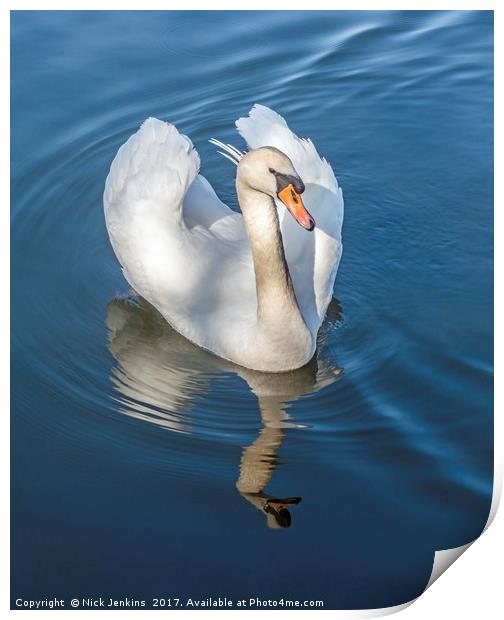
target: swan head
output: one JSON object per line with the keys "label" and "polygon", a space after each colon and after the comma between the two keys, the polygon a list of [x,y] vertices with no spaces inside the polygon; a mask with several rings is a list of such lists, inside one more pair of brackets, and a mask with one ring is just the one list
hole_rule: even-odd
{"label": "swan head", "polygon": [[289,157],[277,148],[268,146],[249,151],[239,161],[236,180],[254,190],[267,194],[272,198],[280,200],[299,224],[307,230],[312,231],[316,222],[304,206],[301,196],[305,189],[305,185],[293,165]]}

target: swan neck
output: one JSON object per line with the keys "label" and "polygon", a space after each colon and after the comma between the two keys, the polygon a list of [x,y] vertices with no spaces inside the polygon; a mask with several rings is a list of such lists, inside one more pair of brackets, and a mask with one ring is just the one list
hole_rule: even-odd
{"label": "swan neck", "polygon": [[257,302],[257,314],[259,323],[281,325],[290,320],[299,320],[304,324],[295,295],[285,255],[276,206],[270,196],[249,187],[238,180],[237,185],[238,198],[247,229],[253,260],[256,280]]}

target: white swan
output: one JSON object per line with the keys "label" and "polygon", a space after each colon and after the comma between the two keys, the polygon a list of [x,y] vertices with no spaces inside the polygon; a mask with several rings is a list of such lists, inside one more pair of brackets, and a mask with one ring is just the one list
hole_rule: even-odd
{"label": "white swan", "polygon": [[[190,140],[170,124],[150,117],[120,148],[113,162],[105,184],[104,205],[107,229],[114,250],[129,284],[158,310],[172,326],[190,341],[234,363],[260,371],[275,372],[292,370],[306,364],[314,354],[317,334],[332,295],[334,281],[341,254],[341,228],[343,216],[343,197],[330,165],[319,157],[312,141],[300,139],[291,132],[282,117],[264,106],[255,105],[246,118],[239,119],[235,124],[251,150],[243,154],[233,147],[215,141],[237,165],[236,188],[242,214],[236,213],[221,202],[207,180],[199,174],[199,157]],[[287,215],[285,205],[293,216]]]}

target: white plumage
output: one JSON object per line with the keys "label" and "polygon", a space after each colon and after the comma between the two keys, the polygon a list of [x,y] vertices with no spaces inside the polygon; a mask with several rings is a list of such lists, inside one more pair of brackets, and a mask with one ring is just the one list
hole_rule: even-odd
{"label": "white plumage", "polygon": [[[343,197],[330,165],[320,157],[311,141],[300,139],[291,132],[283,118],[268,108],[257,105],[235,124],[251,150],[259,149],[261,157],[280,157],[261,147],[274,147],[286,155],[307,188],[301,198],[316,222],[314,232],[304,231],[275,196],[286,261],[300,313],[309,333],[308,344],[295,346],[295,333],[281,322],[260,326],[256,274],[268,265],[254,265],[249,236],[258,238],[264,222],[257,222],[256,231],[251,230],[253,218],[245,218],[222,203],[206,179],[198,174],[200,159],[190,140],[170,124],[151,118],[120,148],[113,162],[105,184],[104,201],[106,223],[111,242],[129,284],[158,310],[173,327],[192,342],[238,364],[265,371],[289,370],[305,363],[313,355],[317,333],[331,298],[334,281],[341,254],[341,228],[343,216]],[[225,156],[237,163],[239,173],[247,156],[231,146],[216,142]],[[276,307],[285,308],[284,323],[294,325],[295,321],[278,293]],[[262,207],[248,206],[248,212],[258,214]],[[266,165],[263,176],[270,176]]]}

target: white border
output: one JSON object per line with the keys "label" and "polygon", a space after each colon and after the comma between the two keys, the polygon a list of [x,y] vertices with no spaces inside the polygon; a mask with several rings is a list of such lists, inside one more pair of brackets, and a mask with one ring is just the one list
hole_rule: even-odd
{"label": "white border", "polygon": [[[445,614],[456,618],[494,617],[496,609],[501,608],[500,581],[502,560],[498,551],[503,548],[504,528],[501,511],[490,529],[483,534],[477,545],[466,545],[463,550],[470,548],[449,572],[411,607],[407,604],[385,610],[335,611],[325,610],[333,617],[349,618],[378,616],[408,608],[404,613],[405,618],[441,617]],[[126,1],[103,1],[91,0],[70,4],[60,1],[43,2],[18,0],[10,3],[2,11],[0,38],[2,70],[5,81],[4,93],[10,92],[9,29],[9,10],[46,9],[66,10],[71,9],[155,9],[162,10],[185,9],[280,9],[291,10],[306,9],[357,10],[419,9],[496,10],[496,2],[443,1],[437,2],[426,0],[422,2],[392,1],[383,2],[357,1],[352,2],[322,1],[300,2],[296,0],[271,2],[266,0],[244,1],[214,0],[209,7],[208,1],[180,1],[146,0],[142,2]],[[2,417],[1,480],[5,498],[9,497],[9,412],[10,407],[9,344],[9,299],[4,299],[0,305],[1,319],[1,377],[5,406]],[[3,539],[0,590],[1,614],[15,613],[20,619],[31,612],[24,611],[10,612],[9,572],[9,511],[6,506],[1,513]],[[0,100],[4,128],[0,162],[1,186],[7,190],[6,207],[10,202],[10,127],[9,102],[5,95]],[[496,384],[495,403],[495,482],[492,512],[494,517],[502,484],[502,423],[499,415],[503,389]],[[0,229],[0,264],[1,290],[9,297],[9,220]],[[498,67],[501,27],[500,11],[495,10],[495,110],[500,99],[501,82]],[[501,367],[499,354],[502,341],[502,330],[497,322],[495,326],[496,369]],[[455,551],[438,554],[432,570],[434,576],[442,562],[449,558],[459,557]],[[495,285],[495,316],[503,317],[501,289]],[[502,205],[500,184],[496,177],[494,205]],[[495,209],[495,231],[502,231],[500,209]],[[119,611],[97,612],[81,610],[81,614],[106,615],[123,613]],[[151,611],[130,611],[128,617],[144,617]],[[501,264],[501,255],[496,245],[495,256],[495,269]],[[245,613],[276,614],[286,614],[292,612],[272,611],[255,612],[249,611]],[[495,167],[499,170],[500,154],[496,144],[495,155]],[[68,610],[57,613],[63,620],[72,612]],[[198,614],[203,612],[185,610],[171,613]],[[495,135],[499,136],[500,124],[496,118]],[[53,611],[40,611],[43,616]],[[5,217],[8,218],[8,209],[4,208]],[[431,578],[429,584],[434,584],[435,578]]]}

